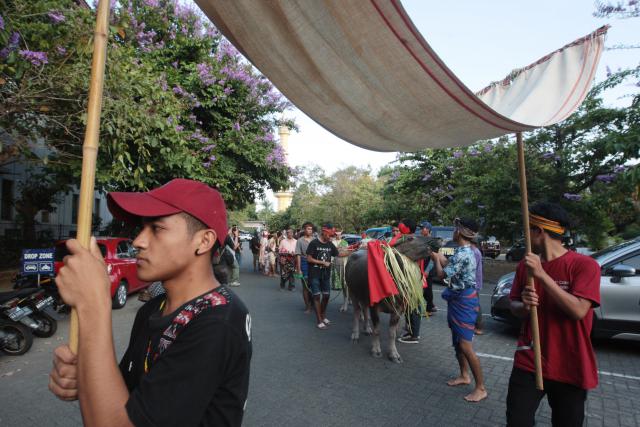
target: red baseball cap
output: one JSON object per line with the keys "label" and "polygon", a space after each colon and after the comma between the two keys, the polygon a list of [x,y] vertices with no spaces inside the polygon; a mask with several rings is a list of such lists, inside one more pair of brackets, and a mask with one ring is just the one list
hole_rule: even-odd
{"label": "red baseball cap", "polygon": [[184,212],[196,218],[215,231],[219,242],[223,246],[227,233],[227,215],[224,201],[218,191],[201,182],[187,179],[175,179],[160,187],[143,193],[139,192],[112,192],[107,195],[108,208],[115,218],[131,223],[139,222],[142,217],[158,217],[171,215]]}

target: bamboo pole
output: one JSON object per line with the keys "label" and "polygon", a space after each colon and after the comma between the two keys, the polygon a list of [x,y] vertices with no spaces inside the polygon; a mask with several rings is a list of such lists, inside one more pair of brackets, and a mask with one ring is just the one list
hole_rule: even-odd
{"label": "bamboo pole", "polygon": [[[531,238],[529,225],[528,198],[525,161],[524,146],[521,132],[516,132],[517,142],[519,177],[521,196],[521,205],[525,242],[526,254],[531,253]],[[539,390],[544,390],[543,383],[539,329],[537,311],[537,307],[533,306],[530,309],[530,325],[532,333],[536,381],[536,388]],[[532,272],[528,270],[526,287],[531,288],[535,288]]]}
{"label": "bamboo pole", "polygon": [[[77,239],[84,248],[89,248],[91,233],[95,175],[99,141],[100,119],[101,112],[108,31],[108,22],[110,6],[110,0],[101,0],[98,5],[95,31],[88,105],[87,123],[83,148],[82,170],[78,211],[78,218]],[[69,337],[69,344],[72,351],[77,354],[78,348],[78,317],[74,308],[71,313]]]}

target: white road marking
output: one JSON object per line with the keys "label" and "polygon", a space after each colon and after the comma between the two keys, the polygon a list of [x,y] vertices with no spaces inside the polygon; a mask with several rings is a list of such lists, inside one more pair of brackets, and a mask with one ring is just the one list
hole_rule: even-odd
{"label": "white road marking", "polygon": [[495,355],[483,353],[479,353],[479,352],[475,354],[480,357],[490,358],[508,361],[513,361],[513,358],[509,357]]}
{"label": "white road marking", "polygon": [[[598,370],[599,375],[611,376],[619,378],[622,378],[640,381],[640,376],[635,376],[617,373]],[[489,358],[507,361],[513,361],[513,358],[509,357],[483,353],[476,353],[476,355],[480,357]]]}

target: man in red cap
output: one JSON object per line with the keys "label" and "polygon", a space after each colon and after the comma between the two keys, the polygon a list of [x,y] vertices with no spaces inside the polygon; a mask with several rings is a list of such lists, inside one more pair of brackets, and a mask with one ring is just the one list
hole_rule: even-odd
{"label": "man in red cap", "polygon": [[61,294],[66,302],[76,309],[79,321],[79,349],[76,357],[65,344],[55,350],[49,389],[62,400],[79,400],[84,422],[88,425],[184,426],[193,425],[241,425],[247,395],[251,352],[251,319],[242,301],[231,291],[218,283],[213,274],[211,263],[212,254],[222,247],[227,231],[225,204],[219,193],[203,183],[178,178],[161,187],[145,193],[112,193],[108,195],[108,205],[114,217],[143,226],[133,244],[138,249],[137,262],[138,277],[145,282],[162,281],[167,293],[151,300],[139,310],[134,323],[128,348],[119,365],[116,361],[112,333],[109,279],[96,241],[92,237],[90,250],[86,250],[74,239],[66,243],[70,253],[56,279]]}

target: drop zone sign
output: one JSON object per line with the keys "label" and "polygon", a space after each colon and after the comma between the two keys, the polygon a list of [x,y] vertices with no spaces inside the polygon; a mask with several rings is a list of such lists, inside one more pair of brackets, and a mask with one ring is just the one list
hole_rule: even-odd
{"label": "drop zone sign", "polygon": [[31,275],[39,274],[40,275],[54,275],[54,248],[47,248],[45,249],[24,249],[22,254],[21,269],[22,274]]}

